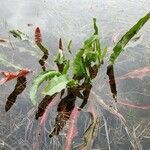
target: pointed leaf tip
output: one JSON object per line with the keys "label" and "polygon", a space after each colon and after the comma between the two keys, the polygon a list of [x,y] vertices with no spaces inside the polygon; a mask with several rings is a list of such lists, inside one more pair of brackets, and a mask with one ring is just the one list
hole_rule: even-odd
{"label": "pointed leaf tip", "polygon": [[93,18],[94,29],[95,31],[94,35],[98,35],[98,28],[96,24],[96,18]]}
{"label": "pointed leaf tip", "polygon": [[124,48],[128,43],[138,32],[150,18],[150,12],[148,13],[142,18],[133,26],[126,32],[115,46],[113,49],[113,51],[109,59],[109,63],[113,65],[120,54],[123,50]]}
{"label": "pointed leaf tip", "polygon": [[63,50],[63,48],[62,39],[60,37],[59,42],[59,49],[62,50]]}

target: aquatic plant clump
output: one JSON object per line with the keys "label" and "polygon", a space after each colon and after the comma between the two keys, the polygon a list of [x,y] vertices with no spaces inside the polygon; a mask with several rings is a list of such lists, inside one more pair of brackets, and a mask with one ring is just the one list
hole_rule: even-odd
{"label": "aquatic plant clump", "polygon": [[[96,95],[92,91],[91,93],[93,78],[94,80],[97,76],[102,64],[104,63],[104,59],[107,53],[107,47],[102,48],[101,43],[99,36],[99,32],[98,27],[96,22],[96,18],[93,18],[93,23],[94,33],[88,38],[83,42],[83,46],[79,49],[76,54],[72,60],[66,57],[67,50],[66,52],[64,49],[61,37],[59,40],[59,48],[58,53],[53,62],[57,65],[57,70],[53,70],[46,67],[45,62],[48,58],[50,51],[44,45],[42,40],[42,36],[39,26],[35,30],[35,43],[40,50],[44,54],[39,61],[42,71],[33,79],[30,91],[30,98],[33,105],[39,105],[36,112],[35,119],[41,119],[43,123],[46,118],[46,109],[53,106],[53,102],[55,102],[55,98],[58,97],[60,101],[57,108],[58,113],[56,117],[54,127],[49,136],[51,138],[58,135],[67,123],[68,120],[70,120],[70,128],[67,133],[67,137],[68,139],[65,145],[65,149],[67,150],[71,149],[71,145],[75,136],[77,136],[77,120],[80,115],[80,113],[87,103],[89,99],[90,94],[95,95],[95,99],[97,99]],[[123,51],[128,42],[130,41],[150,18],[150,12],[142,18],[125,34],[122,37],[119,41],[114,47],[108,62],[109,64],[106,72],[108,76],[109,80],[110,89],[115,102],[117,102],[117,92],[116,83],[114,75],[114,65],[117,59]],[[17,73],[0,71],[0,73],[5,77],[0,80],[0,85],[4,84],[8,81],[17,78],[17,83],[13,92],[9,95],[8,100],[6,103],[5,110],[8,111],[16,101],[18,95],[22,93],[26,86],[26,75],[30,72],[28,69],[24,69],[20,68]],[[91,118],[91,123],[88,128],[85,132],[83,136],[84,142],[78,146],[78,149],[89,149],[92,144],[92,139],[95,138],[97,129],[100,121],[95,112],[93,108],[94,106],[90,103],[87,110],[90,114]],[[118,117],[126,128],[125,121],[123,117],[114,109],[112,109],[99,100],[100,105]],[[9,32],[16,38],[19,38],[20,40],[29,38],[25,34],[18,30],[13,30]],[[42,92],[44,96],[43,100],[38,104],[38,100],[37,95],[39,88],[44,82],[46,85]],[[67,48],[69,53],[71,53],[72,41],[69,41]],[[78,97],[81,101],[81,105],[77,106],[75,103]],[[109,139],[107,135],[107,140],[109,144]],[[106,122],[104,119],[104,123]]]}
{"label": "aquatic plant clump", "polygon": [[[52,96],[54,94],[58,93],[63,90],[68,88],[76,91],[78,88],[78,94],[79,94],[81,98],[86,92],[80,93],[81,90],[88,88],[91,86],[92,81],[96,76],[105,56],[107,52],[107,47],[103,49],[102,49],[100,40],[98,34],[98,27],[96,23],[96,18],[93,19],[94,32],[92,36],[86,40],[84,41],[83,45],[78,51],[73,61],[69,60],[65,57],[65,55],[62,44],[62,40],[60,39],[59,45],[59,49],[58,54],[55,59],[55,62],[58,67],[58,72],[57,70],[53,71],[47,71],[43,72],[37,76],[33,82],[33,83],[32,87],[36,87],[37,88],[31,88],[30,97],[33,103],[35,104],[35,99],[36,92],[32,92],[37,90],[37,89],[42,82],[46,80],[49,80],[48,84],[44,91],[43,92],[44,95],[48,95]],[[107,74],[109,77],[111,90],[114,98],[116,97],[117,93],[115,85],[114,73],[113,69],[113,65],[116,60],[124,49],[126,45],[131,39],[142,27],[149,19],[150,17],[150,13],[148,13],[133,26],[121,39],[118,43],[114,46],[112,54],[110,56],[108,69],[107,67]],[[43,52],[48,54],[48,50],[47,49],[40,46],[38,45],[43,45],[42,42],[40,30],[38,27],[35,32],[35,41],[38,46]],[[68,72],[71,68],[72,73],[72,77],[69,76]],[[68,45],[70,51],[71,44],[71,40]],[[51,77],[51,73],[53,74]],[[83,81],[82,83],[79,81]]]}

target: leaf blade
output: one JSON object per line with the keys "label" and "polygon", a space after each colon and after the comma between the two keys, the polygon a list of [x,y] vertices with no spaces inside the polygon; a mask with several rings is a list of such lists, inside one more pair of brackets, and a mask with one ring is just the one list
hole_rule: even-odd
{"label": "leaf blade", "polygon": [[61,90],[65,89],[67,85],[69,82],[68,78],[66,74],[58,76],[56,76],[50,80],[50,81],[47,87],[44,89],[43,94],[46,95],[50,95],[50,96],[56,93],[61,92]]}
{"label": "leaf blade", "polygon": [[131,39],[143,26],[150,18],[150,12],[147,14],[142,18],[127,32],[126,33],[116,45],[113,49],[113,53],[111,55],[109,59],[110,64],[114,64],[115,61],[123,50],[123,49],[126,45]]}
{"label": "leaf blade", "polygon": [[33,104],[34,106],[36,103],[36,95],[39,87],[42,83],[43,81],[49,78],[51,78],[57,75],[59,76],[61,74],[59,72],[52,70],[54,71],[47,71],[43,72],[36,77],[33,81],[30,91],[30,97],[31,101]]}
{"label": "leaf blade", "polygon": [[85,70],[83,65],[82,60],[83,57],[82,56],[84,53],[84,49],[79,49],[81,50],[77,53],[75,58],[73,62],[73,74],[76,76],[80,77],[85,74]]}
{"label": "leaf blade", "polygon": [[70,40],[67,46],[67,49],[70,54],[73,52],[71,52],[72,44],[72,40]]}
{"label": "leaf blade", "polygon": [[11,33],[14,37],[19,39],[22,40],[29,40],[29,36],[28,36],[24,33],[19,30],[10,30],[9,33]]}

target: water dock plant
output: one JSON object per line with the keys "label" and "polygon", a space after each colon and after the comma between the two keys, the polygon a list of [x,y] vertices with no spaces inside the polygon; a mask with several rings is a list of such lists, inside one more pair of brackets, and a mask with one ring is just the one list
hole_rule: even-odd
{"label": "water dock plant", "polygon": [[[30,91],[30,98],[33,105],[38,105],[38,109],[36,112],[36,120],[44,116],[46,108],[52,103],[56,96],[59,96],[60,101],[57,108],[58,113],[56,117],[54,127],[49,136],[51,138],[59,134],[59,133],[63,128],[66,124],[66,122],[70,119],[72,123],[70,128],[71,132],[68,132],[67,137],[70,137],[70,143],[65,145],[66,149],[70,149],[70,145],[73,140],[75,136],[75,128],[77,119],[71,119],[74,118],[78,118],[80,114],[79,113],[85,106],[88,101],[90,93],[91,95],[92,83],[93,79],[96,78],[105,57],[107,53],[107,47],[102,48],[101,43],[99,36],[99,32],[98,27],[96,22],[96,18],[93,18],[94,33],[88,38],[83,42],[83,46],[79,49],[76,54],[72,60],[66,57],[67,50],[65,52],[63,45],[61,37],[59,43],[59,48],[58,53],[54,60],[55,63],[58,69],[57,70],[46,68],[45,64],[50,52],[43,44],[41,32],[39,26],[35,30],[35,43],[43,54],[42,58],[39,61],[40,66],[41,64],[42,71],[33,79]],[[126,32],[114,47],[112,52],[109,58],[107,70],[107,74],[109,78],[109,82],[111,91],[115,102],[117,102],[117,94],[116,83],[114,73],[114,65],[117,59],[121,54],[128,43],[138,32],[143,26],[150,18],[150,11],[142,18],[132,27]],[[0,80],[0,83],[3,84],[12,79],[17,78],[17,83],[13,92],[13,96],[15,92],[15,98],[25,89],[26,85],[26,80],[25,75],[30,72],[27,69],[27,73],[21,74],[24,69],[18,69],[21,71],[15,73],[0,71],[0,74],[4,75],[4,78]],[[98,120],[92,108],[90,109],[91,118],[92,122],[86,131],[83,137],[85,142],[78,147],[81,149],[88,149],[91,145],[91,141],[87,138],[92,138],[95,136]],[[25,34],[18,30],[13,30],[9,32],[15,37],[21,40],[28,39],[28,38]],[[39,88],[44,82],[46,85],[41,93],[44,95],[43,101],[39,102],[37,95]],[[116,115],[124,121],[124,119],[116,110],[112,110],[101,101],[101,106],[108,110],[112,113]],[[78,97],[82,102],[76,110],[75,102]],[[8,105],[10,97],[9,95],[7,104],[6,111],[8,111],[16,99],[14,99],[12,104]],[[71,53],[71,49],[72,41],[70,41],[67,47],[69,53]],[[3,59],[0,58],[1,62],[8,62]],[[107,135],[107,140],[110,148],[109,138]],[[23,87],[21,90],[17,87],[21,85]],[[15,89],[19,89],[19,92]],[[106,121],[104,120],[104,121],[106,125]],[[126,126],[125,127],[128,133]],[[14,75],[13,77],[10,75]]]}

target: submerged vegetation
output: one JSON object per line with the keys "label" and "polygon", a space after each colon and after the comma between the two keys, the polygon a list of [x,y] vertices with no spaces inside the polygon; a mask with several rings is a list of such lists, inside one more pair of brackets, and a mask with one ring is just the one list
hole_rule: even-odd
{"label": "submerged vegetation", "polygon": [[[99,32],[98,27],[96,21],[96,17],[93,20],[94,33],[88,38],[83,42],[83,46],[78,50],[73,60],[66,57],[65,53],[63,45],[61,37],[59,43],[59,48],[58,53],[54,61],[57,66],[58,70],[51,70],[45,66],[45,62],[49,55],[49,50],[44,45],[42,41],[42,37],[41,32],[39,27],[36,28],[35,33],[35,43],[42,52],[43,54],[42,58],[39,60],[42,70],[33,80],[30,91],[30,98],[33,105],[36,105],[38,102],[37,94],[40,86],[44,83],[46,84],[42,93],[44,96],[43,100],[39,104],[36,113],[36,119],[42,118],[43,119],[46,112],[47,107],[51,106],[52,102],[55,102],[55,98],[59,96],[60,101],[57,108],[58,113],[56,117],[54,127],[49,136],[51,138],[59,134],[59,133],[64,127],[70,118],[70,128],[67,133],[67,138],[71,139],[66,142],[65,149],[67,150],[71,149],[71,145],[74,137],[76,136],[75,131],[77,122],[77,118],[80,116],[80,111],[84,108],[88,101],[89,97],[91,93],[93,79],[96,78],[105,57],[107,53],[107,47],[102,48],[101,43],[99,36]],[[109,78],[109,83],[113,98],[117,103],[117,94],[116,83],[114,75],[114,65],[117,59],[123,51],[126,45],[132,38],[143,26],[150,18],[150,13],[148,13],[133,26],[121,39],[114,47],[109,59],[107,70],[107,74]],[[30,71],[27,69],[21,69],[16,73],[0,71],[0,75],[1,74],[5,76],[0,81],[1,85],[12,79],[17,78],[17,83],[14,90],[10,95],[6,104],[6,111],[8,111],[16,100],[17,96],[22,93],[26,86],[26,76]],[[88,106],[88,111],[91,116],[91,123],[85,132],[83,136],[84,140],[82,144],[78,146],[78,149],[89,149],[92,144],[92,140],[95,136],[100,120],[96,115],[93,109],[94,105],[90,104]],[[114,108],[108,107],[103,103],[99,101],[101,106],[108,110],[113,114],[117,115],[117,117],[121,119],[125,127],[124,118]],[[20,40],[29,38],[25,34],[18,30],[13,30],[9,32],[15,37],[20,39]],[[75,102],[78,97],[82,101],[80,106],[76,106]],[[69,41],[67,48],[69,53],[71,53],[71,49],[72,41]],[[107,136],[107,140],[109,144],[109,139]],[[131,137],[130,133],[126,133],[130,135]]]}

